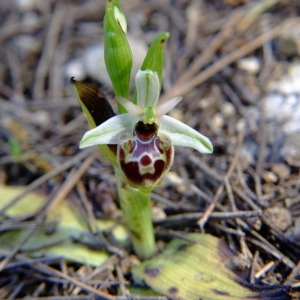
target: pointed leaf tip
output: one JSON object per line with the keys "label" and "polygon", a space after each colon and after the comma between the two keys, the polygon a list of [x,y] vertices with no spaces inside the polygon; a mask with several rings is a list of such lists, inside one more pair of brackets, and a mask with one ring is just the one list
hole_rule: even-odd
{"label": "pointed leaf tip", "polygon": [[113,111],[111,106],[105,96],[96,84],[85,83],[76,81],[73,76],[70,80],[73,85],[75,89],[76,95],[80,104],[91,127],[95,127],[95,126],[99,125],[115,115]]}
{"label": "pointed leaf tip", "polygon": [[[106,7],[106,11],[104,19],[104,57],[107,70],[113,86],[114,90],[116,96],[121,96],[128,99],[129,97],[129,87],[131,71],[133,62],[133,58],[131,49],[125,33],[126,31],[126,19],[118,0],[112,0],[107,2]],[[120,104],[118,107],[120,113],[126,113],[126,111]]]}

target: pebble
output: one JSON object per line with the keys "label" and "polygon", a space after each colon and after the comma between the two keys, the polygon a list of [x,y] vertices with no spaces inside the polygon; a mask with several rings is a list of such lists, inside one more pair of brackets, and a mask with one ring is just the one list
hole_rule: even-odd
{"label": "pebble", "polygon": [[[277,80],[270,82],[267,88],[267,89],[270,93],[273,92],[278,92],[282,94],[300,93],[300,61],[294,61],[287,69],[287,70],[283,72],[283,76]],[[284,64],[283,67],[284,69]]]}
{"label": "pebble", "polygon": [[292,222],[292,218],[289,210],[283,207],[275,206],[273,206],[268,208],[264,211],[265,215],[271,223],[279,229],[283,231],[284,231],[289,227],[291,226]]}
{"label": "pebble", "polygon": [[272,164],[271,170],[277,175],[280,180],[284,180],[288,178],[290,175],[290,167],[288,166],[284,163],[277,163],[273,165]]}
{"label": "pebble", "polygon": [[37,111],[31,114],[32,118],[31,122],[37,125],[44,126],[45,126],[51,123],[51,118],[49,112],[45,111]]}
{"label": "pebble", "polygon": [[37,12],[33,11],[28,11],[30,12],[26,12],[22,17],[21,22],[22,22],[22,26],[27,27],[25,28],[30,28],[34,29],[40,27],[41,22],[42,18]]}
{"label": "pebble", "polygon": [[[93,45],[87,48],[82,55],[69,61],[65,67],[65,74],[68,79],[74,76],[76,80],[83,80],[88,77],[107,86],[112,87],[110,79],[106,69],[104,58],[104,44],[96,44],[98,45]],[[142,40],[138,40],[128,35],[128,40],[130,44],[133,54],[133,64],[131,76],[131,87],[134,87],[135,75],[140,68],[146,55],[147,51],[147,46]]]}
{"label": "pebble", "polygon": [[224,119],[221,113],[216,113],[213,117],[211,121],[211,125],[217,130],[221,130],[224,124]]}
{"label": "pebble", "polygon": [[[295,61],[287,68],[285,68],[285,64],[282,63],[283,75],[269,84],[267,88],[268,94],[263,100],[265,115],[267,123],[266,124],[268,132],[268,142],[272,145],[278,145],[278,152],[281,158],[283,158],[290,166],[300,166],[300,97],[300,61]],[[286,171],[285,174],[289,174]]]}
{"label": "pebble", "polygon": [[277,182],[278,178],[275,173],[268,171],[264,171],[262,174],[262,178],[268,183],[273,183]]}
{"label": "pebble", "polygon": [[33,10],[37,8],[38,8],[40,0],[14,0],[15,7],[21,11],[24,12]]}
{"label": "pebble", "polygon": [[89,47],[84,51],[83,55],[69,61],[65,68],[65,73],[67,78],[74,77],[76,80],[81,81],[88,77],[106,86],[112,87],[111,81],[106,69],[104,58],[104,47],[103,43],[98,45],[93,45]]}
{"label": "pebble", "polygon": [[104,57],[104,45],[102,44],[100,45],[94,45],[86,49],[81,59],[82,61],[84,71],[87,76],[107,86],[111,86],[111,84],[109,76],[106,69]]}
{"label": "pebble", "polygon": [[234,117],[235,113],[236,115],[236,110],[235,106],[231,103],[226,101],[227,102],[223,102],[220,109],[221,109],[221,111],[224,117],[229,118],[227,119]]}
{"label": "pebble", "polygon": [[258,58],[254,56],[250,56],[250,57],[243,58],[238,61],[237,63],[237,67],[241,70],[245,71],[250,74],[256,74],[260,71],[261,67],[261,63],[259,59]]}
{"label": "pebble", "polygon": [[277,44],[280,51],[285,54],[289,56],[291,56],[300,55],[300,30],[299,26],[290,26],[284,30],[278,38]]}
{"label": "pebble", "polygon": [[163,184],[165,186],[176,186],[174,187],[184,184],[184,180],[180,177],[179,176],[176,172],[172,171],[171,171],[167,173],[164,179]]}
{"label": "pebble", "polygon": [[86,71],[85,73],[84,67],[82,63],[79,59],[73,59],[69,61],[65,67],[65,76],[69,79],[73,77],[78,81],[82,81],[84,80],[86,76]]}
{"label": "pebble", "polygon": [[175,172],[173,171],[171,171],[167,173],[163,181],[162,186],[163,187],[172,187],[176,188],[177,191],[182,194],[187,192],[188,188],[188,186],[186,182]]}
{"label": "pebble", "polygon": [[21,57],[25,58],[32,54],[34,54],[38,53],[42,46],[42,42],[32,35],[22,34],[24,35],[19,35],[15,37],[13,41],[14,41],[15,46],[19,53]]}
{"label": "pebble", "polygon": [[161,207],[155,206],[156,207],[152,207],[152,220],[154,221],[158,221],[165,220],[167,216],[165,212]]}

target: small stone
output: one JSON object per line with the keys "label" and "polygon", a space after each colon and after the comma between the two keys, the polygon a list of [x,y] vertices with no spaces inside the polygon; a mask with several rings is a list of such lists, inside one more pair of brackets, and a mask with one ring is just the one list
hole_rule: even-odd
{"label": "small stone", "polygon": [[160,207],[155,206],[155,207],[152,208],[152,220],[154,221],[158,221],[165,220],[167,216],[164,210]]}
{"label": "small stone", "polygon": [[23,16],[21,21],[23,26],[25,27],[34,29],[39,27],[41,23],[42,20],[40,15],[36,12],[34,11],[30,11],[26,13]]}
{"label": "small stone", "polygon": [[38,8],[39,4],[39,0],[14,0],[14,3],[17,8],[21,11],[23,12],[26,11],[30,11],[35,9]]}
{"label": "small stone", "polygon": [[[84,54],[75,59],[71,60],[66,66],[65,74],[69,78],[74,76],[78,80],[83,80],[85,77],[89,77],[98,82],[100,82],[106,86],[110,87],[112,86],[111,81],[106,68],[104,57],[104,44],[96,44],[98,45],[93,45],[84,50]],[[131,87],[135,87],[134,86],[135,75],[141,66],[145,57],[147,52],[147,48],[144,42],[136,39],[128,35],[128,40],[132,50],[133,54],[133,63],[131,81]]]}
{"label": "small stone", "polygon": [[257,231],[261,230],[262,225],[262,221],[259,219],[255,219],[255,220],[252,225],[255,230]]}
{"label": "small stone", "polygon": [[[274,183],[270,181],[266,181],[265,184],[262,185],[263,192],[264,196],[261,197],[261,201],[264,202],[265,200],[265,202],[269,201],[270,200],[269,199],[274,197]],[[268,200],[266,200],[267,198]]]}
{"label": "small stone", "polygon": [[290,167],[283,163],[277,163],[273,165],[272,164],[271,170],[277,175],[280,180],[284,180],[288,178],[290,175]]}
{"label": "small stone", "polygon": [[265,115],[267,120],[271,120],[282,121],[285,117],[280,111],[284,105],[284,97],[282,94],[278,93],[271,93],[263,99],[264,103],[264,105]]}
{"label": "small stone", "polygon": [[106,68],[104,57],[104,45],[102,44],[100,45],[94,45],[86,49],[82,58],[82,63],[84,67],[84,69],[87,75],[88,76],[97,81],[102,83],[106,86],[111,86],[111,82],[108,74]]}
{"label": "small stone", "polygon": [[239,60],[237,65],[239,69],[245,71],[250,74],[256,74],[260,71],[261,67],[261,65],[260,60],[256,57],[252,56],[250,57],[244,58]]}
{"label": "small stone", "polygon": [[184,181],[180,178],[176,172],[171,171],[167,173],[164,179],[163,185],[168,186],[176,186],[184,184]]}
{"label": "small stone", "polygon": [[262,174],[262,178],[268,183],[273,183],[277,182],[278,179],[275,173],[268,171],[264,171]]}
{"label": "small stone", "polygon": [[42,44],[38,39],[31,35],[27,35],[23,34],[25,35],[21,35],[17,36],[14,40],[14,43],[21,57],[25,59],[30,55],[34,55],[38,53],[40,51]]}
{"label": "small stone", "polygon": [[[212,108],[212,104],[213,104],[215,99],[213,98],[215,97],[205,97],[201,99],[202,100],[198,102],[198,105],[199,109],[204,110],[202,111],[208,110],[211,106]],[[214,92],[218,95],[220,93],[214,91],[213,90],[213,95],[214,93]],[[215,87],[214,90],[216,89]]]}
{"label": "small stone", "polygon": [[177,191],[182,194],[187,192],[188,186],[185,182],[176,172],[171,171],[167,173],[163,181],[162,186],[165,187],[172,187],[176,188]]}
{"label": "small stone", "polygon": [[50,115],[47,111],[38,111],[34,113],[32,113],[32,122],[37,125],[44,126],[48,124],[50,124],[51,120]]}
{"label": "small stone", "polygon": [[86,77],[87,75],[84,68],[82,63],[78,59],[74,59],[67,63],[67,64],[65,67],[65,73],[67,78],[69,79],[73,77],[78,81],[83,81]]}
{"label": "small stone", "polygon": [[289,210],[283,207],[275,206],[267,208],[264,212],[267,219],[275,226],[279,229],[283,231],[285,231],[292,223],[292,218]]}
{"label": "small stone", "polygon": [[236,110],[233,104],[229,102],[224,102],[221,107],[221,111],[224,116],[225,117],[229,119],[230,118],[234,117],[236,113]]}
{"label": "small stone", "polygon": [[240,118],[236,123],[236,127],[238,131],[242,131],[245,132],[247,126],[246,121],[244,118]]}
{"label": "small stone", "polygon": [[278,40],[277,44],[280,51],[289,56],[300,55],[300,30],[298,26],[291,26],[286,28],[278,38]]}
{"label": "small stone", "polygon": [[216,129],[220,131],[224,124],[224,119],[221,113],[216,113],[213,117],[211,121],[212,126]]}
{"label": "small stone", "polygon": [[286,95],[300,92],[300,63],[298,62],[292,62],[287,68],[285,64],[281,65],[283,75],[279,78],[277,80],[271,81],[267,87],[267,90],[269,90],[269,92],[277,92],[282,94],[286,94]]}

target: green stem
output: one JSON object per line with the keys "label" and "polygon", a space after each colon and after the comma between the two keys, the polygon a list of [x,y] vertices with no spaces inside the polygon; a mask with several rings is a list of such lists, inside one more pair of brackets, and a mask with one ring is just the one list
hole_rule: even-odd
{"label": "green stem", "polygon": [[122,178],[116,173],[117,178],[118,182],[118,190],[120,205],[123,212],[124,217],[126,225],[129,231],[133,245],[134,250],[137,255],[140,259],[146,259],[154,255],[156,251],[156,247],[153,229],[151,214],[151,208],[150,201],[151,197],[151,192],[146,192],[138,190],[139,189],[132,188],[122,181]]}

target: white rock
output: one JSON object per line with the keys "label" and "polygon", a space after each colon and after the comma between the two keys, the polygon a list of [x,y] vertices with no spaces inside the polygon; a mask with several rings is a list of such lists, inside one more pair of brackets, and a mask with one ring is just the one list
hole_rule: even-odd
{"label": "white rock", "polygon": [[235,117],[233,116],[236,114],[236,110],[234,105],[232,103],[225,101],[227,102],[222,103],[221,110],[222,114],[227,118]]}
{"label": "white rock", "polygon": [[65,74],[68,79],[72,78],[73,77],[76,79],[74,80],[80,81],[84,80],[86,76],[86,73],[83,66],[82,62],[78,59],[72,59],[65,67]]}
{"label": "white rock", "polygon": [[173,171],[171,171],[167,173],[163,181],[163,185],[166,186],[177,186],[183,184],[184,184],[184,182],[182,178],[175,172]]}
{"label": "white rock", "polygon": [[238,61],[237,65],[239,69],[245,71],[250,74],[256,74],[260,71],[261,67],[261,65],[260,60],[256,57],[253,56],[249,57],[243,58]]}
{"label": "white rock", "polygon": [[300,93],[300,62],[293,62],[286,71],[285,73],[279,80],[273,81],[269,84],[268,88],[269,92],[277,92],[285,94],[296,93]]}
{"label": "white rock", "polygon": [[28,28],[38,28],[40,26],[41,22],[41,16],[37,14],[39,13],[33,11],[29,11],[24,14],[21,21],[23,26],[27,27]]}
{"label": "white rock", "polygon": [[14,0],[15,7],[19,9],[19,10],[25,12],[23,11],[28,11],[33,10],[37,8],[38,8],[39,4],[39,0]]}
{"label": "white rock", "polygon": [[278,44],[277,42],[280,51],[287,55],[291,56],[300,55],[300,31],[299,26],[290,26],[284,30],[278,38]]}
{"label": "white rock", "polygon": [[[106,69],[104,58],[104,46],[105,45],[101,44],[91,46],[85,50],[83,55],[77,58],[72,60],[66,65],[65,69],[65,73],[68,78],[74,76],[77,80],[81,80],[86,77],[90,77],[94,80],[108,86],[112,87],[110,79]],[[135,39],[129,36],[128,38],[133,54],[133,64],[131,76],[131,85],[133,88],[134,84],[135,76],[142,64],[147,52],[147,48],[144,42],[140,40]]]}
{"label": "white rock", "polygon": [[86,75],[97,81],[102,83],[107,86],[111,86],[111,82],[108,74],[106,70],[104,58],[104,47],[101,43],[101,45],[95,45],[88,48],[84,53],[82,57],[82,62]]}
{"label": "white rock", "polygon": [[155,221],[160,221],[165,220],[167,216],[164,210],[160,207],[154,206],[156,207],[152,207],[152,212],[151,210],[152,216],[152,220]]}
{"label": "white rock", "polygon": [[27,35],[25,34],[23,35],[19,35],[14,39],[14,43],[16,47],[16,48],[22,57],[26,57],[27,55],[34,54],[38,52],[42,45],[41,41],[31,35]]}
{"label": "white rock", "polygon": [[224,119],[222,114],[220,113],[216,113],[213,117],[211,121],[211,125],[217,130],[221,130],[221,129],[224,125]]}
{"label": "white rock", "polygon": [[[284,101],[284,96],[278,93],[273,93],[271,94],[270,94],[264,98],[264,103],[265,115],[267,119],[274,119],[275,116],[277,119],[278,112],[280,112],[282,106]],[[282,116],[280,115],[279,115],[280,117]]]}

